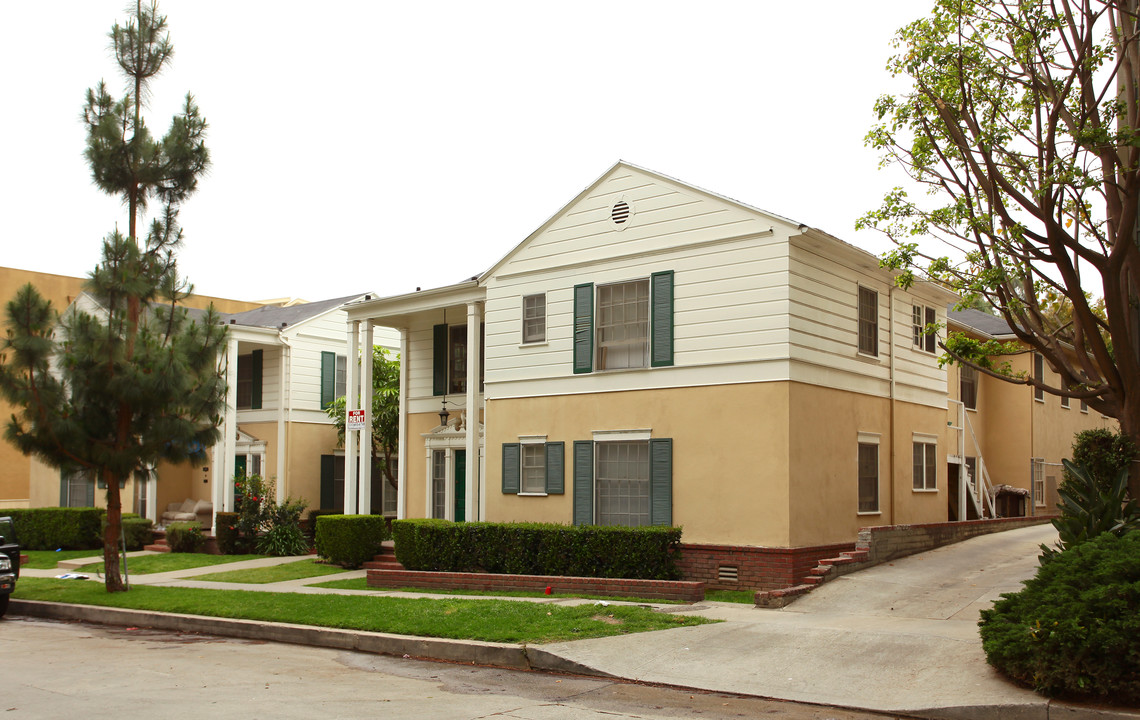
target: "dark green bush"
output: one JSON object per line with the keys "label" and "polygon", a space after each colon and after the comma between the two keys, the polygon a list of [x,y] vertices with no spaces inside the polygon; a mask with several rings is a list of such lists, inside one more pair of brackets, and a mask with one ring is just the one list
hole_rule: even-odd
{"label": "dark green bush", "polygon": [[122,531],[128,551],[142,550],[144,546],[153,542],[153,521],[134,514],[124,514],[122,518]]}
{"label": "dark green bush", "polygon": [[343,514],[343,509],[310,509],[308,514],[302,524],[302,530],[309,541],[311,546],[315,546],[315,533],[316,519],[321,516],[330,515],[339,515]]}
{"label": "dark green bush", "polygon": [[198,522],[175,522],[166,527],[166,540],[172,552],[187,553],[194,553],[199,551],[205,543],[205,537]]}
{"label": "dark green bush", "polygon": [[0,513],[12,517],[22,548],[32,550],[80,549],[94,549],[102,546],[101,528],[105,511],[101,508],[53,508],[3,509]]}
{"label": "dark green bush", "polygon": [[380,552],[382,542],[388,539],[388,524],[383,516],[375,515],[323,515],[316,518],[315,544],[318,555],[328,561],[349,568],[357,568],[371,559]]}
{"label": "dark green bush", "polygon": [[980,630],[988,662],[1000,671],[1044,694],[1133,705],[1140,704],[1140,532],[1132,531],[1121,537],[1108,533],[1071,548],[1044,564],[1020,592],[1004,594],[992,609],[981,612]]}
{"label": "dark green bush", "polygon": [[301,516],[305,508],[305,502],[298,500],[288,499],[279,505],[271,500],[267,502],[267,525],[264,532],[258,539],[257,548],[260,553],[276,556],[293,556],[307,554],[309,547],[301,528]]}
{"label": "dark green bush", "polygon": [[214,534],[220,553],[225,555],[240,554],[240,537],[237,527],[239,514],[232,512],[216,512]]}
{"label": "dark green bush", "polygon": [[[1131,469],[1132,464],[1138,455],[1138,449],[1129,436],[1104,428],[1098,428],[1083,431],[1076,434],[1072,449],[1072,464],[1084,467],[1095,481],[1107,490],[1122,469]],[[1070,480],[1070,475],[1066,471],[1061,488]]]}
{"label": "dark green bush", "polygon": [[680,544],[681,528],[652,527],[571,526],[555,524],[521,523],[453,523],[441,520],[398,520],[393,523],[392,531],[397,559],[408,570],[422,570],[621,578],[676,579],[680,577],[674,555]]}

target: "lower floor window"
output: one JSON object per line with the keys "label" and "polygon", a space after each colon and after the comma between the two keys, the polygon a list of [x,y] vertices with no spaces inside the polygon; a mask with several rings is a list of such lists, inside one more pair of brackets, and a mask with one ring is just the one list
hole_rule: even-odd
{"label": "lower floor window", "polygon": [[862,513],[873,513],[879,511],[879,445],[872,443],[862,443],[858,443],[858,511]]}
{"label": "lower floor window", "polygon": [[937,446],[934,442],[916,441],[913,445],[913,489],[918,490],[936,490]]}
{"label": "lower floor window", "polygon": [[601,525],[636,526],[650,525],[650,490],[649,441],[627,442],[597,442],[597,454],[596,489],[597,493],[596,522]]}
{"label": "lower floor window", "polygon": [[432,518],[441,519],[446,519],[446,450],[432,450],[432,482],[431,486],[432,500]]}
{"label": "lower floor window", "polygon": [[61,482],[60,507],[94,507],[94,500],[95,482],[91,471],[61,471]]}
{"label": "lower floor window", "polygon": [[546,493],[546,445],[541,443],[521,444],[522,459],[521,488],[522,493]]}

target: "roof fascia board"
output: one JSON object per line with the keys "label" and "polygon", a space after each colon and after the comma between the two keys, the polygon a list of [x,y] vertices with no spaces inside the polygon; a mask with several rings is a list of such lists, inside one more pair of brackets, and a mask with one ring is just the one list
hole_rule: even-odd
{"label": "roof fascia board", "polygon": [[387,317],[400,316],[444,308],[459,304],[484,301],[486,297],[486,288],[477,280],[470,280],[462,283],[369,301],[363,301],[345,307],[349,322],[371,320]]}

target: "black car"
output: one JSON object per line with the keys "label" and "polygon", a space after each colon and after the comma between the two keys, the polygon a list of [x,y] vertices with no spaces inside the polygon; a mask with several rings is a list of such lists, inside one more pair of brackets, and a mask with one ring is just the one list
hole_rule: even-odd
{"label": "black car", "polygon": [[0,517],[0,616],[4,615],[8,607],[10,595],[14,590],[20,567],[20,547],[15,533],[13,521],[10,517]]}

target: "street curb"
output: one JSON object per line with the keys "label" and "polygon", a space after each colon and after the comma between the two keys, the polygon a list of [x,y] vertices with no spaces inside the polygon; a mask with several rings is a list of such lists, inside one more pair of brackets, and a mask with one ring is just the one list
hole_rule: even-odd
{"label": "street curb", "polygon": [[111,625],[208,634],[252,640],[287,643],[412,658],[504,667],[513,669],[543,671],[604,677],[613,676],[524,644],[494,643],[468,640],[429,638],[333,628],[104,607],[17,599],[12,598],[9,609],[10,614],[58,620],[72,620]]}

